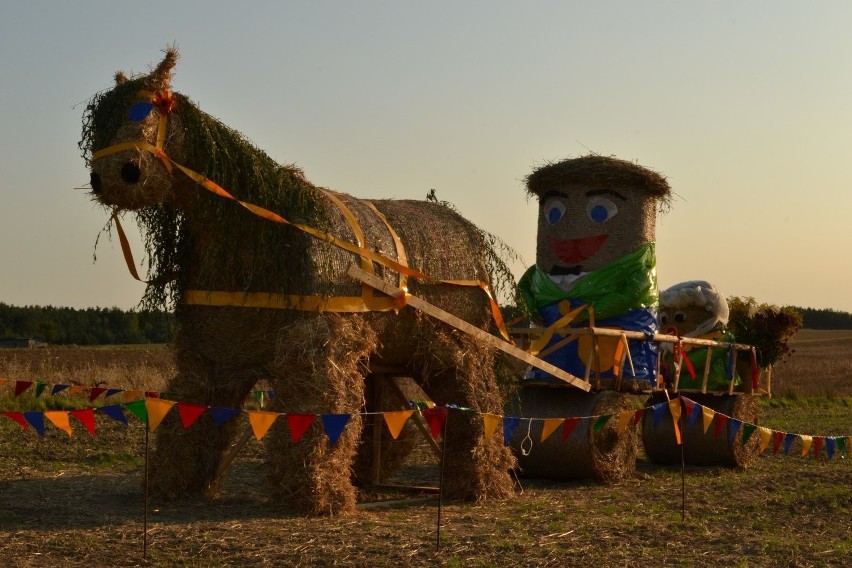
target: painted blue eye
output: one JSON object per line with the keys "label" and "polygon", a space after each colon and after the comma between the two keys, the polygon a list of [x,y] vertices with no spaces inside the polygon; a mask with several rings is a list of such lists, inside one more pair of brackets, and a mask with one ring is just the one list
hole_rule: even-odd
{"label": "painted blue eye", "polygon": [[617,214],[618,210],[617,206],[609,199],[601,197],[597,197],[590,199],[587,205],[587,212],[589,219],[595,223],[603,223],[611,219]]}
{"label": "painted blue eye", "polygon": [[129,111],[128,115],[131,120],[135,122],[140,122],[146,118],[150,113],[153,109],[154,105],[149,102],[141,102],[132,106]]}
{"label": "painted blue eye", "polygon": [[544,203],[543,210],[549,224],[553,225],[559,222],[564,215],[565,210],[565,206],[559,201],[551,199]]}

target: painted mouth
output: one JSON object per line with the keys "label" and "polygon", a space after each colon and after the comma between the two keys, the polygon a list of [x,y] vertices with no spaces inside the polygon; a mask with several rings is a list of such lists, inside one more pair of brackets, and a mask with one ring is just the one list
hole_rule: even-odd
{"label": "painted mouth", "polygon": [[550,247],[553,252],[559,260],[569,265],[578,264],[596,254],[607,240],[609,236],[608,234],[601,235],[577,239],[560,239],[553,237],[548,237],[547,240]]}

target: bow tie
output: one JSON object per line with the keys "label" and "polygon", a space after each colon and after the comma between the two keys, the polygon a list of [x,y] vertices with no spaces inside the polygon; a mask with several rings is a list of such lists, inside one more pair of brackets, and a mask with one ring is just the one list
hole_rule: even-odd
{"label": "bow tie", "polygon": [[581,274],[581,266],[577,265],[570,267],[555,265],[551,269],[549,274],[553,276],[564,275],[577,275]]}

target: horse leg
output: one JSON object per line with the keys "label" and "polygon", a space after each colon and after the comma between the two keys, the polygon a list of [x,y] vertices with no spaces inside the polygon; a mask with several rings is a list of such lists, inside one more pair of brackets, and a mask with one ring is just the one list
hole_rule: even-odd
{"label": "horse leg", "polygon": [[419,365],[418,373],[426,391],[438,405],[452,404],[473,409],[475,411],[450,410],[445,425],[444,476],[443,493],[450,498],[480,500],[488,498],[503,499],[513,495],[513,485],[509,472],[516,464],[516,460],[497,433],[485,440],[482,413],[503,414],[503,401],[496,377],[494,350],[479,343],[468,335],[444,328],[436,328],[433,334],[421,341],[417,358]]}
{"label": "horse leg", "polygon": [[373,330],[360,315],[307,314],[281,330],[274,364],[277,411],[298,414],[334,414],[351,415],[338,441],[332,444],[318,416],[298,442],[294,443],[284,420],[278,420],[265,438],[269,455],[270,502],[308,514],[339,514],[354,511],[357,495],[351,481],[351,471],[360,437],[361,423],[360,412],[364,404],[364,381],[367,358],[376,349],[377,340]]}
{"label": "horse leg", "polygon": [[[184,428],[177,412],[173,410],[157,429],[155,449],[151,457],[149,482],[154,492],[167,497],[183,497],[205,494],[214,498],[218,492],[218,486],[212,485],[217,469],[239,426],[239,420],[231,420],[221,425],[216,425],[209,412],[199,417],[188,429]],[[178,362],[179,372],[167,385],[167,397],[171,400],[198,405],[240,409],[255,383],[264,376],[255,370],[219,368],[196,357],[185,356]]]}

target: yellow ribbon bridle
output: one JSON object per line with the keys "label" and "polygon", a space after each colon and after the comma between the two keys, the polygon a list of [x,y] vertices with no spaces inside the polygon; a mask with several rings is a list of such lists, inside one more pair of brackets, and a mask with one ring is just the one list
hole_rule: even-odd
{"label": "yellow ribbon bridle", "polygon": [[[372,261],[400,273],[400,288],[407,290],[407,278],[414,278],[452,285],[478,287],[488,296],[493,319],[504,339],[511,341],[497,303],[487,283],[480,280],[436,280],[408,266],[404,248],[399,237],[386,218],[371,203],[366,202],[388,228],[396,247],[398,262],[366,247],[364,234],[353,214],[333,192],[319,189],[342,211],[358,242],[354,244],[305,224],[291,222],[274,212],[254,204],[238,199],[207,177],[172,160],[164,151],[168,111],[161,112],[158,123],[156,145],[144,140],[123,142],[93,152],[91,162],[125,150],[136,149],[149,152],[159,159],[170,173],[176,168],[209,192],[235,202],[259,217],[277,223],[291,226],[321,240],[358,255],[364,270],[374,274]],[[184,303],[194,305],[253,307],[342,312],[397,311],[406,305],[406,298],[374,297],[371,288],[364,285],[361,297],[340,297],[285,295],[265,292],[244,292],[189,290],[185,292]],[[127,265],[132,276],[142,282],[135,268],[128,242],[119,221],[118,210],[114,210],[112,217],[116,226]],[[171,97],[170,92],[161,97],[148,91],[139,91],[140,97],[161,100]]]}

